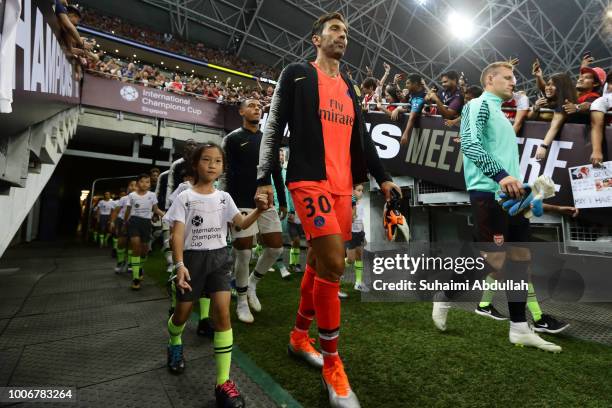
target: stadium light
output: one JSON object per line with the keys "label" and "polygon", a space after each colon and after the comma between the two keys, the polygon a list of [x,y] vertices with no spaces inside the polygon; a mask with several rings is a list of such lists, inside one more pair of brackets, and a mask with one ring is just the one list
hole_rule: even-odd
{"label": "stadium light", "polygon": [[473,35],[475,30],[475,26],[472,20],[466,16],[455,11],[451,11],[447,19],[449,32],[459,39],[464,40],[469,38]]}

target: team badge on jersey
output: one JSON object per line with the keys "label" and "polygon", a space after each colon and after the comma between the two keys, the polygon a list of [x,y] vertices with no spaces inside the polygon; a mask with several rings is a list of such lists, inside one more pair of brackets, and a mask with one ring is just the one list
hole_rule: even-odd
{"label": "team badge on jersey", "polygon": [[135,205],[135,208],[139,208],[140,206],[137,202]]}
{"label": "team badge on jersey", "polygon": [[314,225],[319,228],[323,227],[325,224],[325,218],[321,216],[318,216],[314,218]]}
{"label": "team badge on jersey", "polygon": [[504,238],[503,234],[496,234],[493,236],[493,240],[496,245],[500,247],[504,244]]}

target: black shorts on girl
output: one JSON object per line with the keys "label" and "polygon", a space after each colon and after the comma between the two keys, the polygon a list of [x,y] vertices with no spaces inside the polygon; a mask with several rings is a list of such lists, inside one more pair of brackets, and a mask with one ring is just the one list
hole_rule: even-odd
{"label": "black shorts on girl", "polygon": [[223,248],[208,250],[185,250],[183,256],[183,262],[189,273],[191,280],[189,283],[192,289],[191,291],[186,291],[183,295],[177,287],[176,293],[177,301],[182,302],[192,302],[198,299],[204,295],[222,291],[230,291],[231,271],[233,263],[228,248]]}

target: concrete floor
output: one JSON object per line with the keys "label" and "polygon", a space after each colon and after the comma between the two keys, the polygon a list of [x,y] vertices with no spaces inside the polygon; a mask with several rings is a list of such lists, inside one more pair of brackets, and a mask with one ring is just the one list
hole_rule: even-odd
{"label": "concrete floor", "polygon": [[[76,387],[77,404],[69,406],[101,407],[214,407],[215,368],[211,341],[195,335],[195,324],[190,321],[183,335],[187,370],[180,376],[171,375],[166,368],[166,354],[167,334],[165,329],[169,302],[164,291],[147,280],[137,293],[129,289],[130,277],[113,273],[114,261],[108,251],[69,242],[59,243],[33,243],[8,250],[0,261],[0,386],[53,386]],[[234,363],[231,376],[245,397],[249,407],[273,407],[278,405]],[[43,403],[43,405],[66,407],[66,403]],[[18,406],[41,406],[41,403],[23,403]]]}

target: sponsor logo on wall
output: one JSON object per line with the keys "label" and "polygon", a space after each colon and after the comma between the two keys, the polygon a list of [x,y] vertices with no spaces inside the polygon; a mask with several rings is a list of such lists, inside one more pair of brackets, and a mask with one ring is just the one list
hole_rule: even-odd
{"label": "sponsor logo on wall", "polygon": [[139,94],[137,90],[134,87],[130,86],[125,86],[120,90],[120,94],[123,99],[127,101],[134,101],[138,99]]}

